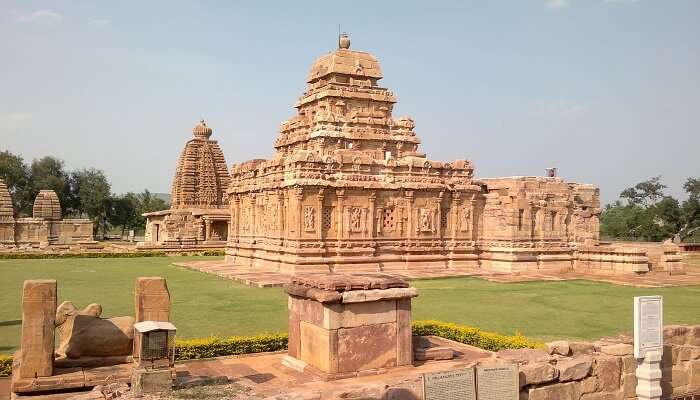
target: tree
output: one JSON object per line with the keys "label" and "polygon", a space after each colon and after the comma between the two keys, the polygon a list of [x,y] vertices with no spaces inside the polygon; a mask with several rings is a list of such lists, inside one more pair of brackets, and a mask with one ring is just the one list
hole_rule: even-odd
{"label": "tree", "polygon": [[659,175],[646,181],[639,183],[632,188],[628,188],[622,191],[620,198],[627,200],[629,204],[636,204],[646,206],[654,204],[664,196],[663,190],[666,189],[666,185],[664,185],[660,182],[661,178]]}
{"label": "tree", "polygon": [[109,223],[114,227],[121,226],[121,236],[123,237],[127,228],[131,228],[136,227],[138,221],[139,213],[138,215],[139,201],[138,196],[130,192],[126,194],[112,198],[112,211],[109,217]]}
{"label": "tree", "polygon": [[137,214],[137,226],[145,227],[145,218],[141,215],[144,213],[163,210],[167,208],[168,206],[164,200],[152,195],[152,193],[146,189],[143,192],[137,195],[138,201]]}
{"label": "tree", "polygon": [[70,176],[70,190],[76,211],[81,215],[86,215],[95,222],[95,233],[101,227],[103,236],[106,233],[107,223],[107,218],[111,212],[112,206],[111,187],[103,171],[92,168],[72,172]]}
{"label": "tree", "polygon": [[64,162],[56,157],[46,156],[42,158],[33,160],[29,172],[29,182],[28,186],[30,194],[31,201],[33,201],[39,191],[46,189],[55,191],[61,203],[63,209],[63,213],[67,215],[75,213],[75,201],[72,196],[69,175],[64,168]]}
{"label": "tree", "polygon": [[700,232],[700,178],[694,178],[692,177],[687,179],[684,185],[684,189],[688,195],[688,199],[684,201],[681,207],[681,212],[682,216],[680,226],[676,234],[676,238],[679,240],[685,240]]}
{"label": "tree", "polygon": [[29,188],[29,169],[21,156],[13,154],[8,151],[2,151],[0,154],[0,177],[5,183],[13,200],[15,210],[18,216],[27,215],[31,212],[31,208],[32,200]]}
{"label": "tree", "polygon": [[671,238],[675,241],[687,240],[696,234],[700,234],[700,178],[689,178],[683,186],[689,198],[682,203],[670,196],[666,196],[663,191],[667,187],[661,183],[660,177],[655,177],[624,190],[619,197],[627,201],[625,205],[619,200],[613,204],[607,205],[601,217],[601,233],[604,237],[633,240],[660,241]]}

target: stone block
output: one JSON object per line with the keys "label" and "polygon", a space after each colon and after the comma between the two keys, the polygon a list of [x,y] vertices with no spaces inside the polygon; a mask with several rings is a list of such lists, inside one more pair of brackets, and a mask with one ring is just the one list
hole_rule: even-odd
{"label": "stone block", "polygon": [[158,321],[170,321],[170,308],[171,304],[169,292],[165,279],[161,277],[140,277],[136,279],[134,298],[135,312],[136,323],[149,320]]}
{"label": "stone block", "polygon": [[592,368],[592,359],[588,356],[583,356],[570,359],[559,360],[556,366],[559,372],[559,381],[564,382],[578,380],[582,379],[590,373]]}
{"label": "stone block", "polygon": [[[396,301],[390,300],[388,301],[381,301],[360,303],[342,304],[330,304],[322,308],[320,315],[323,320],[323,328],[330,329],[349,328],[367,325],[387,323],[392,323],[396,321]],[[322,306],[318,302],[307,300],[309,302]]]}
{"label": "stone block", "polygon": [[386,300],[417,297],[417,289],[410,287],[408,288],[394,288],[386,289],[364,290],[356,290],[344,292],[342,294],[342,303],[349,303],[370,302],[382,300]]}
{"label": "stone block", "polygon": [[558,371],[553,366],[548,363],[531,363],[520,366],[519,371],[519,379],[520,387],[528,385],[533,385],[551,382],[557,379],[558,375]]}
{"label": "stone block", "polygon": [[637,378],[634,372],[632,373],[627,373],[623,374],[622,379],[622,390],[625,397],[635,397],[636,395]]}
{"label": "stone block", "polygon": [[677,325],[668,325],[663,328],[664,344],[682,345],[685,344],[686,336],[689,332],[689,328],[687,326]]}
{"label": "stone block", "polygon": [[546,343],[546,349],[549,354],[556,354],[564,356],[568,356],[571,350],[568,341],[555,341],[553,342]]}
{"label": "stone block", "polygon": [[544,362],[548,362],[554,359],[554,358],[544,351],[536,349],[505,349],[497,352],[498,357],[502,358],[509,361],[521,364]]}
{"label": "stone block", "polygon": [[606,392],[618,390],[620,388],[621,366],[621,358],[614,356],[609,356],[605,355],[603,356],[596,356],[594,360],[593,370],[593,374],[597,376],[598,378],[601,390]]}
{"label": "stone block", "polygon": [[599,390],[599,379],[595,376],[590,376],[580,381],[579,386],[579,391],[582,395],[584,394],[591,393],[595,392]]}
{"label": "stone block", "polygon": [[689,389],[695,391],[700,389],[700,360],[693,360],[688,363],[689,367]]}
{"label": "stone block", "polygon": [[585,394],[580,397],[581,400],[624,400],[623,394],[624,393],[620,390],[613,392],[598,392]]}
{"label": "stone block", "polygon": [[689,329],[691,330],[687,333],[687,344],[691,346],[693,346],[700,347],[700,325],[696,325]]}
{"label": "stone block", "polygon": [[637,367],[638,363],[636,357],[635,359],[633,355],[628,356],[622,357],[623,373],[634,373]]}
{"label": "stone block", "polygon": [[46,279],[48,280],[28,280],[24,282],[22,302],[22,320],[20,366],[18,374],[20,378],[50,377],[53,373],[54,345],[55,319],[57,304],[57,280]]}
{"label": "stone block", "polygon": [[578,400],[580,396],[575,382],[570,382],[568,383],[563,383],[551,385],[530,389],[528,393],[528,400]]}
{"label": "stone block", "polygon": [[400,299],[396,301],[396,333],[397,337],[396,348],[396,363],[398,366],[411,364],[413,360],[412,320],[412,313],[411,298],[406,299]]}
{"label": "stone block", "polygon": [[570,341],[569,344],[572,356],[576,356],[586,354],[592,354],[595,350],[593,343],[587,342],[578,342]]}
{"label": "stone block", "polygon": [[170,369],[157,369],[155,370],[135,369],[132,376],[131,387],[132,391],[135,396],[140,396],[144,394],[171,392],[173,384],[172,375]]}
{"label": "stone block", "polygon": [[290,301],[291,308],[290,313],[298,316],[299,320],[319,326],[324,326],[324,308],[323,304],[313,300],[301,298],[293,297],[290,296],[291,302]]}
{"label": "stone block", "polygon": [[300,321],[298,317],[295,313],[290,312],[288,315],[288,354],[292,357],[296,358],[300,358]]}
{"label": "stone block", "polygon": [[333,349],[337,349],[337,331],[329,331],[309,323],[302,321],[300,324],[300,358],[301,360],[325,373],[333,373],[338,372],[338,366],[336,358],[331,359],[332,356],[338,353]]}
{"label": "stone block", "polygon": [[625,356],[632,355],[634,351],[633,345],[619,343],[621,344],[617,344],[607,345],[601,346],[600,351],[605,354],[616,356]]}
{"label": "stone block", "polygon": [[416,361],[441,360],[448,360],[454,358],[454,350],[448,347],[444,347],[438,346],[439,347],[417,348],[414,351],[414,357]]}
{"label": "stone block", "polygon": [[396,366],[396,323],[390,323],[388,324],[371,325],[338,330],[338,358],[339,372],[348,372],[391,367]]}
{"label": "stone block", "polygon": [[685,386],[689,384],[689,373],[688,369],[680,366],[676,366],[668,368],[662,368],[662,376],[661,383],[663,388],[674,388],[682,386]]}

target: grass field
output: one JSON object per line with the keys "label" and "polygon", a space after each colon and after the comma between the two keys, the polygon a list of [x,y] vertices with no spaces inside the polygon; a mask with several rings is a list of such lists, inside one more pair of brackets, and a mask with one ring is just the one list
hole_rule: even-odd
{"label": "grass field", "polygon": [[[133,315],[133,285],[136,276],[162,276],[167,279],[173,302],[173,319],[180,337],[201,337],[211,335],[251,335],[256,333],[285,331],[287,322],[286,297],[281,289],[256,289],[206,274],[172,266],[172,262],[187,259],[182,257],[114,259],[12,260],[0,260],[1,293],[0,300],[0,353],[10,353],[18,346],[21,321],[20,303],[22,282],[26,279],[41,278],[54,278],[59,280],[59,302],[70,299],[80,308],[92,302],[102,303],[105,316]],[[434,319],[479,327],[483,329],[508,334],[518,331],[534,339],[571,338],[593,339],[631,329],[632,317],[632,297],[636,295],[664,294],[666,323],[700,323],[700,286],[660,289],[640,289],[585,281],[517,283],[499,284],[472,278],[450,278],[412,282],[419,289],[419,296],[414,302],[414,319]]]}

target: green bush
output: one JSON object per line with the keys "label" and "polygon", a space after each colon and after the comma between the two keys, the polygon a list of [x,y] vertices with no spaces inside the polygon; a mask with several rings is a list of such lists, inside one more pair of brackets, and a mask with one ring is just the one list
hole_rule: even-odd
{"label": "green bush", "polygon": [[160,257],[167,256],[166,252],[156,251],[149,252],[104,252],[82,253],[17,253],[13,252],[9,253],[0,253],[0,259],[54,259],[77,258],[129,258],[152,257]]}
{"label": "green bush", "polygon": [[13,360],[12,356],[10,356],[0,355],[0,377],[3,377],[10,376],[12,372],[12,364]]}
{"label": "green bush", "polygon": [[518,333],[513,336],[508,336],[490,332],[486,332],[474,327],[461,326],[456,324],[429,320],[427,321],[414,321],[412,328],[413,334],[422,336],[433,335],[491,351],[498,351],[504,349],[533,348],[539,348],[543,346],[542,343],[530,340]]}
{"label": "green bush", "polygon": [[208,338],[176,340],[176,359],[181,360],[207,358],[222,356],[235,355],[285,350],[287,348],[288,338],[288,334],[265,334],[253,336],[236,336],[225,338],[212,337]]}
{"label": "green bush", "polygon": [[[194,339],[176,339],[176,361],[236,355],[287,350],[288,334],[263,334],[254,336],[236,336],[225,338],[214,337]],[[412,327],[413,334],[422,336],[433,335],[492,351],[506,349],[531,348],[540,348],[544,344],[529,339],[519,334],[509,336],[483,331],[477,328],[457,325],[452,323],[445,323],[438,321],[415,321]],[[0,376],[7,376],[11,375],[12,357],[0,355]]]}

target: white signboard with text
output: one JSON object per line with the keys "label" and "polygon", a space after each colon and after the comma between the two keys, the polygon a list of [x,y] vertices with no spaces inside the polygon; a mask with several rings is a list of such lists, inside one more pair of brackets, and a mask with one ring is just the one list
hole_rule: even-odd
{"label": "white signboard with text", "polygon": [[663,352],[663,300],[661,296],[641,296],[634,298],[634,356],[639,359],[644,358],[647,352],[652,351]]}

